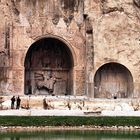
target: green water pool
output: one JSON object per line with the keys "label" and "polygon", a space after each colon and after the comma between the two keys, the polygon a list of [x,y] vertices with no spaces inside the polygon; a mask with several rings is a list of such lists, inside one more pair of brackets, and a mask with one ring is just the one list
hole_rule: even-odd
{"label": "green water pool", "polygon": [[54,130],[56,131],[43,131],[25,132],[0,132],[0,140],[140,140],[140,131],[132,131],[134,132],[128,131],[102,131],[84,130],[56,130],[58,131]]}

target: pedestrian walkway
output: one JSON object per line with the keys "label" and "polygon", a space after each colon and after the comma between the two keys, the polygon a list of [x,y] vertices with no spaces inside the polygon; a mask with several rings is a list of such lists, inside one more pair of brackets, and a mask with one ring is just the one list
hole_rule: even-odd
{"label": "pedestrian walkway", "polygon": [[11,109],[13,110],[0,110],[0,116],[140,116],[140,111],[109,111],[105,110],[101,112],[92,111],[76,110],[60,110],[56,109],[52,110],[36,109],[28,109],[30,110],[23,109],[15,110]]}

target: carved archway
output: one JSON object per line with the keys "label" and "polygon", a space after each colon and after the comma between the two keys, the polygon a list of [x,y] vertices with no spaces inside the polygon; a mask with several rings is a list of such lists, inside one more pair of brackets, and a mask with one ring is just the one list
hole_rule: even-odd
{"label": "carved archway", "polygon": [[63,42],[58,39],[50,37],[48,37],[39,40],[32,44],[27,52],[25,59],[25,94],[42,94],[46,95],[50,94],[55,95],[63,95],[72,94],[73,88],[73,72],[74,62],[73,57],[71,51],[67,45]]}
{"label": "carved archway", "polygon": [[107,63],[100,67],[97,71],[94,78],[94,97],[97,98],[128,98],[132,96],[133,90],[133,78],[129,70],[124,66],[120,64],[116,63]]}

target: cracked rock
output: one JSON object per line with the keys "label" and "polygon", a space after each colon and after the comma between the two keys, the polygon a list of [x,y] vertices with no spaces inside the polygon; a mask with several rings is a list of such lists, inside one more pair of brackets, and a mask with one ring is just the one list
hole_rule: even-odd
{"label": "cracked rock", "polygon": [[140,8],[140,0],[133,0],[135,5]]}

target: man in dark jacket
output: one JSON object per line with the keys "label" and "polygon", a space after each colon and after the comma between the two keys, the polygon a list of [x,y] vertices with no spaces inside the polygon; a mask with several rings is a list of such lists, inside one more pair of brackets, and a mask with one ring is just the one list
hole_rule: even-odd
{"label": "man in dark jacket", "polygon": [[14,109],[15,97],[14,95],[11,99],[11,109]]}
{"label": "man in dark jacket", "polygon": [[19,96],[17,98],[16,109],[19,109],[21,100]]}

